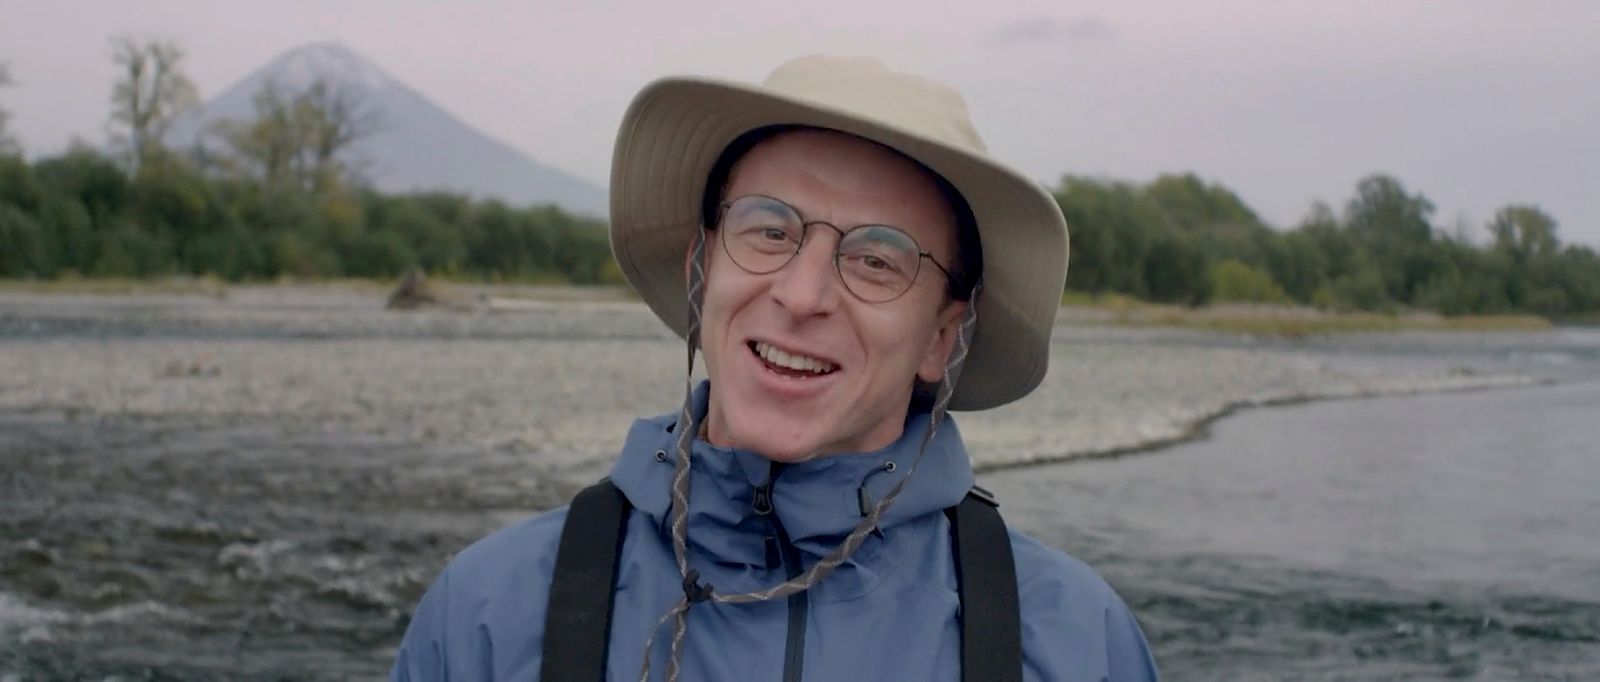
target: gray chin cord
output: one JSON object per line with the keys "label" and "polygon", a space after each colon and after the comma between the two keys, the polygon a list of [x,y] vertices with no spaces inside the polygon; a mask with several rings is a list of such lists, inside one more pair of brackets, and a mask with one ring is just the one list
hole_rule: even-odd
{"label": "gray chin cord", "polygon": [[687,613],[692,606],[703,601],[734,604],[780,599],[810,589],[847,561],[878,525],[923,460],[928,446],[945,415],[959,375],[969,352],[977,318],[976,309],[982,282],[974,285],[966,314],[961,323],[931,410],[929,423],[910,468],[881,500],[868,511],[844,540],[832,551],[800,575],[764,590],[738,594],[717,594],[710,584],[700,583],[698,571],[688,568],[687,525],[689,498],[690,448],[698,428],[694,418],[692,374],[695,352],[699,344],[705,280],[706,230],[700,229],[693,240],[688,278],[689,326],[686,334],[687,358],[685,397],[675,429],[675,468],[671,486],[672,511],[670,528],[673,550],[680,575],[683,579],[684,596],[658,621],[646,641],[639,682],[650,682],[652,651],[656,632],[669,621],[673,622],[666,682],[679,682],[682,644],[686,633]]}

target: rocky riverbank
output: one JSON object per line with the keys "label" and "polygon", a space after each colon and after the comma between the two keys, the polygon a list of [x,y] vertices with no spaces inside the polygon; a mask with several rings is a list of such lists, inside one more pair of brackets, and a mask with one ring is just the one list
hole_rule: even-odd
{"label": "rocky riverbank", "polygon": [[[268,416],[312,430],[357,433],[393,441],[473,447],[520,453],[540,467],[587,474],[604,467],[634,417],[671,412],[682,394],[683,347],[639,304],[609,297],[573,300],[524,299],[516,306],[384,312],[382,291],[353,288],[266,287],[230,289],[225,296],[0,294],[0,410],[49,411],[115,417],[179,419],[207,423]],[[1365,368],[1282,344],[1247,344],[1209,333],[1085,326],[1073,321],[1058,328],[1050,373],[1039,390],[1017,404],[957,417],[978,466],[988,468],[1138,450],[1186,438],[1223,413],[1245,406],[1312,400],[1493,387],[1529,383],[1530,377],[1452,366],[1424,369]]]}

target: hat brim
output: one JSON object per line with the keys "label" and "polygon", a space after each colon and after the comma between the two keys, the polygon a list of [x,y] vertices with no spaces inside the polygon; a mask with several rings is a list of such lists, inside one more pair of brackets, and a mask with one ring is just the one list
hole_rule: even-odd
{"label": "hat brim", "polygon": [[675,77],[654,81],[637,95],[624,117],[615,147],[610,185],[612,249],[622,273],[652,311],[680,337],[687,333],[688,311],[684,258],[700,222],[701,202],[711,168],[727,145],[745,132],[772,125],[797,125],[837,130],[884,144],[925,165],[951,183],[969,203],[978,226],[984,257],[983,280],[973,345],[950,403],[950,410],[984,410],[1020,399],[1039,385],[1048,368],[1050,334],[1065,281],[1068,246],[1067,226],[1056,201],[1034,182],[982,156],[843,111],[773,93],[758,86],[708,79]]}

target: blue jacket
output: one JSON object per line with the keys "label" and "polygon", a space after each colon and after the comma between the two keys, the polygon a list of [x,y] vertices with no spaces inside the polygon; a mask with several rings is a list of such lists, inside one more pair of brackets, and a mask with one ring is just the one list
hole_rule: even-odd
{"label": "blue jacket", "polygon": [[[880,524],[881,535],[870,538],[843,567],[807,592],[803,631],[790,634],[787,601],[746,604],[699,603],[690,611],[683,655],[683,680],[784,680],[788,649],[799,648],[797,663],[805,680],[956,680],[960,679],[958,604],[948,521],[942,510],[959,502],[975,480],[954,420],[946,420],[913,479]],[[876,501],[909,469],[928,419],[912,415],[900,440],[883,451],[818,459],[785,467],[774,480],[772,463],[757,454],[694,441],[688,529],[690,563],[718,593],[745,592],[775,585],[828,553],[861,518],[857,489],[863,486]],[[457,554],[421,599],[397,655],[391,680],[534,680],[538,676],[548,588],[567,508],[560,508],[494,533]],[[1157,674],[1144,637],[1127,607],[1102,579],[1079,561],[1012,530],[1021,602],[1025,679],[1041,681],[1154,680]],[[673,417],[636,421],[610,476],[634,506],[619,563],[607,674],[611,680],[637,680],[649,631],[683,593],[668,534]],[[652,667],[658,677],[665,672],[670,625],[657,636]],[[773,515],[760,516],[751,509],[756,489],[770,484]],[[704,383],[696,393],[702,415],[708,390]]]}

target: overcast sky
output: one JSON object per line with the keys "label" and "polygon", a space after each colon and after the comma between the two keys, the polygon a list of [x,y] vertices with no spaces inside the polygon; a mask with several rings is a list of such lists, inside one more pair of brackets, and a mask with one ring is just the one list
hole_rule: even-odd
{"label": "overcast sky", "polygon": [[189,71],[205,96],[217,93],[278,53],[310,41],[339,40],[466,121],[545,162],[604,184],[617,122],[633,93],[652,77],[689,72],[756,81],[789,57],[816,51],[874,55],[899,69],[923,72],[962,89],[992,152],[1047,185],[1069,172],[1147,181],[1161,172],[1191,171],[1235,189],[1270,222],[1289,227],[1318,199],[1341,207],[1358,179],[1373,172],[1391,173],[1435,201],[1439,225],[1470,224],[1475,236],[1496,207],[1513,202],[1537,203],[1558,218],[1564,239],[1600,245],[1600,1],[1346,0],[1313,3],[1258,0],[1067,2],[1060,0],[988,0],[957,3],[814,0],[796,3],[589,0],[585,2],[366,0],[294,2],[0,0],[0,61],[9,61],[16,85],[0,92],[0,106],[13,112],[12,126],[31,156],[61,150],[73,136],[102,141],[112,74],[108,37],[122,31],[176,38],[189,52]]}

